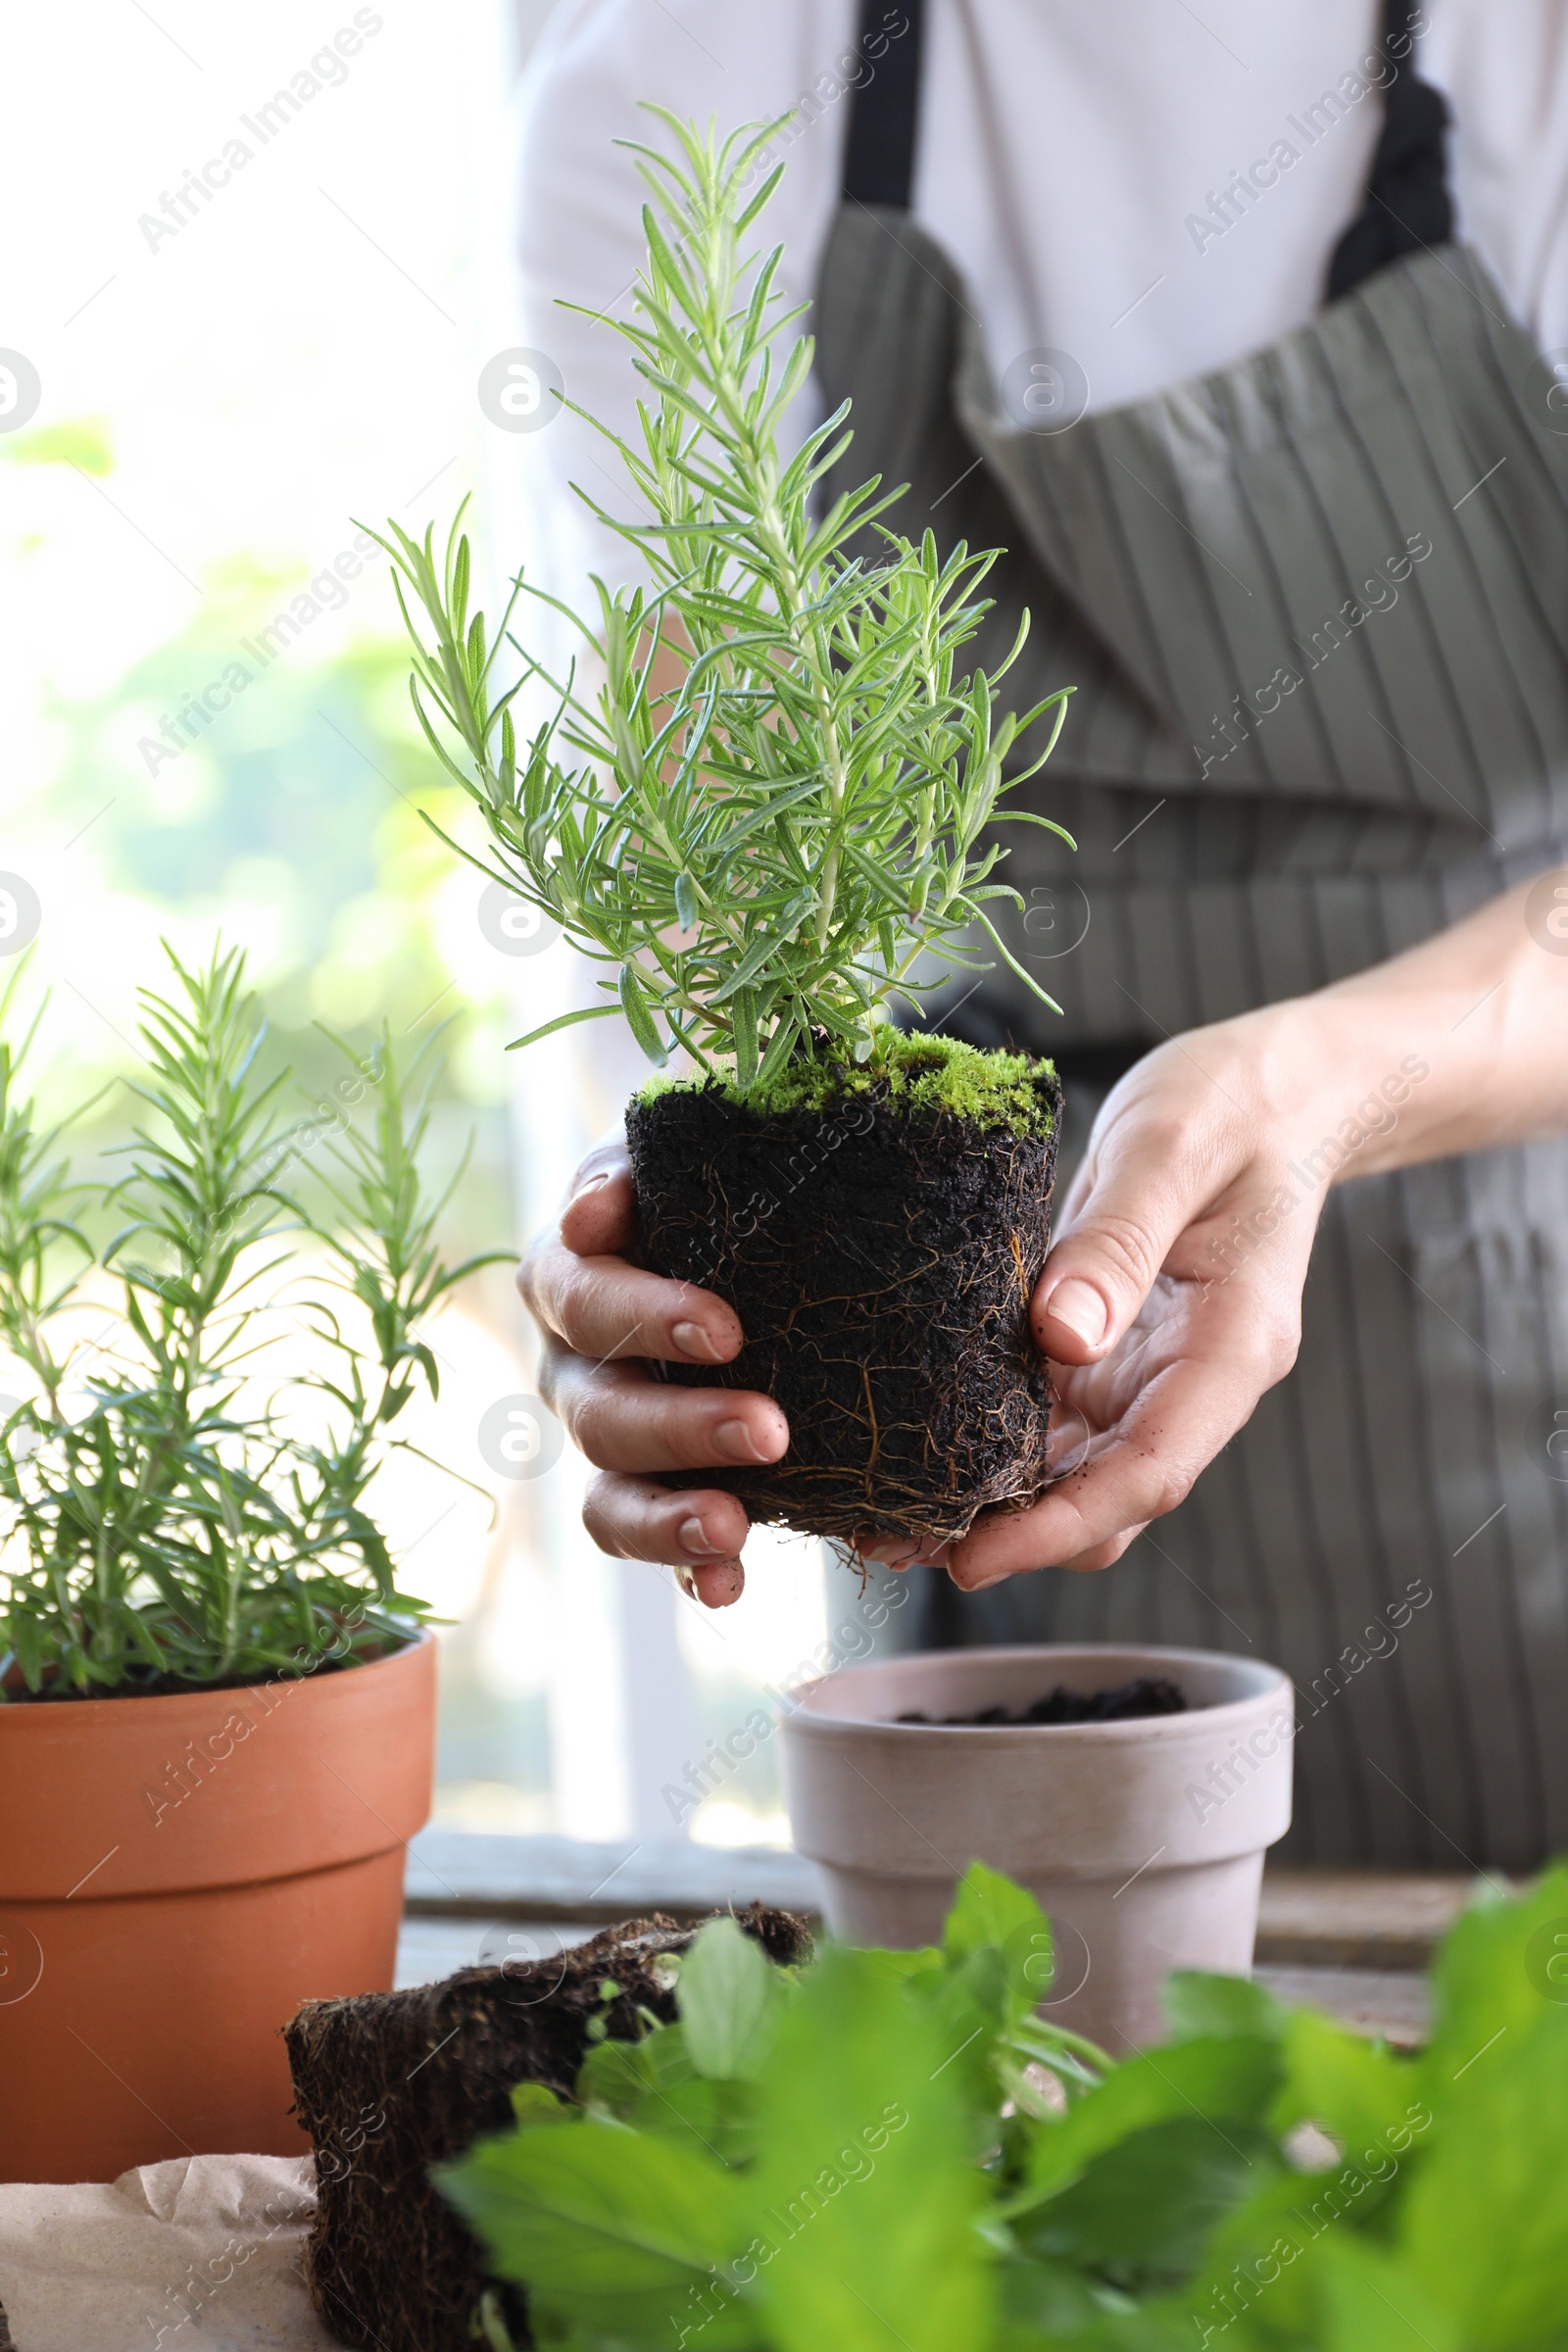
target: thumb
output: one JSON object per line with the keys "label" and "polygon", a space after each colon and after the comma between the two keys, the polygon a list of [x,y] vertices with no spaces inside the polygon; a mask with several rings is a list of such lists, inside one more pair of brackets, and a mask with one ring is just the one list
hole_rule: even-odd
{"label": "thumb", "polygon": [[1031,1324],[1038,1345],[1052,1359],[1070,1364],[1091,1364],[1110,1351],[1137,1318],[1175,1242],[1192,1220],[1195,1204],[1173,1180],[1169,1152],[1146,1154],[1135,1146],[1101,1170],[1075,1212],[1070,1228],[1050,1251],[1031,1301]]}

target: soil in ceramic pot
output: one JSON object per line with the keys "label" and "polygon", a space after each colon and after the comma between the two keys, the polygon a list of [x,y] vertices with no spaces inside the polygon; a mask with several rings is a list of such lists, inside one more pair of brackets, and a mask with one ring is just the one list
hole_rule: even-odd
{"label": "soil in ceramic pot", "polygon": [[[466,1969],[442,1982],[401,1990],[306,2003],[284,2031],[298,2115],[315,2147],[318,2204],[305,2262],[315,2309],[338,2343],[387,2352],[473,2352],[472,2318],[486,2286],[483,2249],[433,2184],[429,2168],[512,2124],[511,2088],[533,2082],[568,2098],[593,2038],[639,2039],[644,2010],[667,2024],[676,2016],[671,1978],[660,1961],[689,1947],[694,1930],[658,1915],[611,1929],[552,1958]],[[776,1963],[796,1963],[811,1949],[805,1921],[756,1903],[734,1916]],[[533,2344],[520,2289],[497,2286],[501,2314],[519,2352]]]}
{"label": "soil in ceramic pot", "polygon": [[1182,1691],[1165,1678],[1142,1678],[1093,1693],[1073,1692],[1060,1686],[1014,1713],[999,1704],[971,1713],[934,1718],[920,1711],[906,1712],[896,1719],[900,1724],[952,1726],[967,1728],[1105,1723],[1167,1715],[1186,1711],[1188,1703]]}
{"label": "soil in ceramic pot", "polygon": [[[675,1086],[633,1102],[626,1124],[647,1265],[714,1292],[737,1309],[746,1343],[728,1365],[663,1367],[672,1381],[764,1391],[786,1410],[792,1443],[778,1464],[701,1474],[740,1497],[753,1519],[851,1542],[893,1533],[955,1542],[984,1508],[1028,1505],[1047,1484],[1048,1382],[1029,1330],[1029,1299],[1047,1252],[1061,1093],[1051,1065],[925,1039],[902,1042],[893,1071],[820,1087],[821,1102],[759,1110],[719,1084]],[[980,1063],[1004,1063],[1011,1076],[1011,1118],[951,1107]]]}

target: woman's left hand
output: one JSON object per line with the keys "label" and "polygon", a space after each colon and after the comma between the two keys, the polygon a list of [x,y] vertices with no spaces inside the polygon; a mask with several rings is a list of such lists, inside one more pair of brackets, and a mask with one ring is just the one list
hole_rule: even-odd
{"label": "woman's left hand", "polygon": [[1053,1375],[1052,1456],[1059,1480],[1027,1511],[988,1513],[946,1557],[954,1582],[971,1591],[1046,1565],[1094,1570],[1112,1563],[1150,1522],[1174,1508],[1272,1385],[1290,1371],[1298,1348],[1301,1294],[1323,1195],[1288,1173],[1288,1163],[1313,1142],[1321,1067],[1295,1022],[1264,1012],[1190,1034],[1151,1053],[1106,1099],[1031,1303],[1032,1329]]}
{"label": "woman's left hand", "polygon": [[1568,868],[1530,880],[1411,950],[1314,993],[1173,1039],[1141,1061],[1105,1101],[1032,1300],[1032,1328],[1054,1375],[1054,1459],[1065,1475],[1028,1511],[988,1514],[947,1557],[955,1582],[970,1590],[1045,1565],[1089,1569],[1109,1565],[1150,1522],[1174,1507],[1298,1354],[1302,1286],[1328,1184],[1564,1131],[1568,1124],[1568,953],[1553,929],[1551,909],[1568,897]]}

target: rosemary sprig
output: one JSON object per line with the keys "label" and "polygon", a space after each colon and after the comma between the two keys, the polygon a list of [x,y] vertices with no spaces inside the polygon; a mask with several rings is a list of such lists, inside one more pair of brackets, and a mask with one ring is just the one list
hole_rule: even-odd
{"label": "rosemary sprig", "polygon": [[[891,999],[942,986],[952,965],[976,968],[977,930],[1048,1005],[1051,1002],[998,935],[987,902],[1017,896],[994,877],[1004,853],[989,831],[999,821],[1052,823],[1006,800],[1044,764],[1062,721],[1065,689],[1021,715],[999,712],[997,684],[1016,657],[1028,620],[996,678],[963,669],[994,554],[902,539],[884,519],[897,495],[873,479],[823,504],[823,486],[850,444],[845,404],[785,463],[779,426],[812,367],[808,336],[775,349],[795,318],[776,291],[779,249],[760,260],[743,242],[779,176],[745,194],[766,129],[716,140],[659,109],[676,152],[634,146],[652,199],[643,209],[647,255],[630,318],[614,321],[646,385],[636,445],[612,434],[644,517],[626,524],[585,501],[633,547],[649,586],[596,586],[597,612],[573,617],[602,682],[590,700],[572,670],[554,677],[512,628],[527,584],[520,573],[498,630],[469,609],[470,555],[460,509],[443,552],[389,523],[397,594],[415,646],[413,700],[434,753],[484,813],[499,877],[609,970],[603,1004],[563,1015],[515,1043],[620,1010],[655,1063],[683,1047],[702,1069],[765,1081],[803,1049],[865,1056]],[[551,713],[519,748],[513,705],[530,682],[549,691]],[[503,647],[521,660],[520,674],[498,686]],[[1045,723],[1044,748],[1022,762],[1021,744]],[[670,685],[661,646],[682,656]]]}

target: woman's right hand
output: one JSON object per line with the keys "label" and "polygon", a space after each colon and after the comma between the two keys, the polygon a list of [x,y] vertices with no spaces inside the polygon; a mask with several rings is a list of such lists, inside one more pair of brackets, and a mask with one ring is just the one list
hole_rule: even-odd
{"label": "woman's right hand", "polygon": [[596,1149],[580,1166],[559,1223],[532,1246],[517,1271],[518,1288],[542,1334],[540,1392],[597,1471],[584,1507],[584,1524],[600,1548],[612,1555],[669,1563],[687,1592],[712,1608],[737,1599],[745,1585],[740,1555],[750,1523],[743,1504],[726,1491],[681,1476],[710,1467],[766,1463],[780,1459],[790,1442],[786,1417],[775,1401],[759,1392],[666,1384],[655,1378],[650,1361],[713,1365],[732,1360],[743,1343],[735,1310],[710,1293],[655,1275],[634,1263],[637,1224],[629,1161],[622,1144]]}

